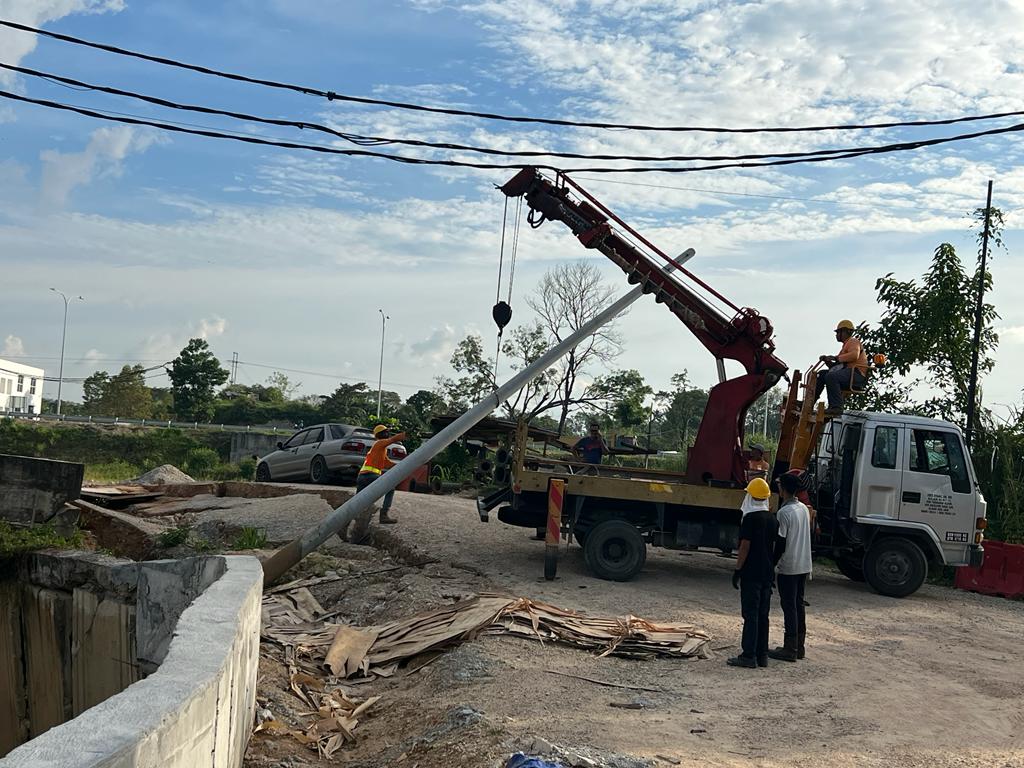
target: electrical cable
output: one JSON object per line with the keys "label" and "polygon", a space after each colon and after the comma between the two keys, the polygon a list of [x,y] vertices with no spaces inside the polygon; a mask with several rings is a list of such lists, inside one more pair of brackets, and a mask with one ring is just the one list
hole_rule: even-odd
{"label": "electrical cable", "polygon": [[366,150],[342,149],[329,146],[233,135],[217,131],[184,128],[167,123],[138,118],[116,117],[95,110],[48,100],[36,99],[6,91],[0,90],[0,98],[71,112],[98,119],[132,125],[142,125],[172,132],[239,141],[245,143],[353,157],[373,157],[406,164],[472,168],[488,170],[516,170],[528,167],[564,173],[687,173],[735,168],[770,167],[822,162],[909,150],[984,137],[1024,131],[1024,123],[971,133],[854,150],[825,156],[816,156],[812,153],[795,158],[757,162],[734,162],[682,167],[653,166],[564,168],[541,163],[519,164],[485,163],[446,159],[419,158]]}
{"label": "electrical cable", "polygon": [[56,40],[155,63],[240,82],[325,98],[329,101],[340,101],[416,111],[519,123],[536,123],[569,127],[664,132],[698,132],[748,134],[753,133],[787,133],[847,130],[868,130],[910,127],[938,126],[1024,115],[1024,110],[932,120],[899,121],[853,124],[730,128],[705,126],[667,126],[571,120],[544,117],[518,116],[445,107],[434,107],[414,103],[354,96],[308,86],[292,84],[228,72],[88,40],[6,20],[0,19],[0,26],[36,34]]}
{"label": "electrical cable", "polygon": [[[93,84],[55,74],[0,62],[0,68],[39,78],[72,88],[77,91],[94,91],[134,99],[170,109],[220,116],[242,121],[321,132],[344,140],[359,146],[383,146],[391,144],[510,157],[536,158],[541,157],[555,157],[569,159],[645,162],[683,162],[702,161],[709,162],[825,156],[869,149],[866,147],[851,147],[816,150],[728,155],[634,155],[596,154],[539,150],[507,150],[448,142],[436,142],[423,140],[368,136],[341,131],[322,124],[261,116],[199,105],[187,104],[113,87]],[[214,130],[207,126],[166,121],[171,124]],[[881,151],[894,145],[876,145],[870,149]],[[137,115],[101,110],[108,113],[132,117]]]}

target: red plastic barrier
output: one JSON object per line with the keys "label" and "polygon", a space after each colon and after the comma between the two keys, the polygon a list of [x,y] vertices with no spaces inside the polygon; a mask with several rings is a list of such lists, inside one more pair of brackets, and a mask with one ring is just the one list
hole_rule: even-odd
{"label": "red plastic barrier", "polygon": [[397,490],[404,491],[411,491],[418,490],[423,491],[429,487],[429,465],[425,464],[420,467],[409,477],[404,480],[397,486]]}
{"label": "red plastic barrier", "polygon": [[984,546],[985,554],[981,568],[961,567],[956,569],[955,584],[957,588],[989,595],[996,595],[1009,598],[1024,597],[1024,545],[1009,544],[997,541],[985,541]]}

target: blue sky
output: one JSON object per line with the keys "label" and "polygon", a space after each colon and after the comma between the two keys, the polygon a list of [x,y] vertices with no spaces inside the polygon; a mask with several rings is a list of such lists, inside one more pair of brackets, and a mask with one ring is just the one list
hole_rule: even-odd
{"label": "blue sky", "polygon": [[[293,374],[305,394],[330,392],[339,376],[375,382],[380,340],[378,306],[390,313],[384,380],[403,395],[434,383],[460,337],[480,331],[490,347],[502,200],[494,188],[513,172],[406,167],[375,160],[337,158],[129,128],[22,104],[0,103],[0,354],[56,370],[62,305],[49,286],[86,297],[73,306],[65,375],[78,376],[136,360],[151,364],[172,358],[190,336],[204,334],[223,361],[238,353],[242,383],[261,382],[274,366],[332,375]],[[825,3],[809,0],[730,3],[657,0],[507,0],[503,2],[264,0],[152,3],[115,0],[0,0],[0,17],[209,66],[360,95],[494,111],[637,123],[743,125],[783,125],[929,118],[1024,108],[1024,15],[1015,3],[904,2]],[[839,318],[875,321],[874,278],[891,271],[910,278],[924,270],[935,246],[948,239],[967,257],[975,250],[964,216],[983,202],[985,180],[995,178],[996,202],[1007,214],[1009,256],[997,253],[994,270],[1003,339],[997,369],[985,386],[987,402],[1019,403],[1024,309],[1018,228],[1024,191],[1020,140],[1004,137],[971,144],[814,166],[678,175],[588,177],[578,179],[668,252],[696,248],[692,268],[738,304],[756,307],[775,322],[779,356],[798,368],[835,346],[830,330]],[[501,147],[656,154],[806,149],[944,135],[951,129],[860,134],[723,137],[528,127],[362,107],[222,81],[5,30],[0,31],[0,60],[176,100],[325,123],[353,132],[466,142]],[[626,347],[616,365],[638,368],[657,389],[683,368],[702,386],[714,381],[714,362],[665,309],[643,301],[620,324]],[[79,92],[36,79],[0,75],[0,87],[37,97],[260,135],[329,144],[325,136],[167,111],[115,97]],[[517,321],[530,317],[524,298],[546,268],[560,261],[592,259],[616,286],[626,287],[618,272],[554,225],[523,233],[513,304]]]}

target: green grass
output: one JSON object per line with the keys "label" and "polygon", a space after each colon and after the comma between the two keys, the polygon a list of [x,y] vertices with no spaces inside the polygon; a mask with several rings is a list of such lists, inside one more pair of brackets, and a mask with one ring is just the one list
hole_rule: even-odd
{"label": "green grass", "polygon": [[128,481],[140,476],[143,472],[141,467],[122,460],[116,460],[102,463],[86,464],[84,475],[85,481],[91,483],[115,483]]}
{"label": "green grass", "polygon": [[232,548],[236,550],[243,550],[262,549],[266,547],[268,542],[266,534],[264,530],[249,527],[245,527],[241,531],[233,543]]}
{"label": "green grass", "polygon": [[72,536],[66,537],[58,535],[51,526],[45,524],[26,527],[14,526],[5,521],[0,521],[0,557],[7,557],[21,553],[50,548],[71,549],[81,546],[82,538],[80,533],[76,531]]}
{"label": "green grass", "polygon": [[192,529],[188,526],[180,526],[166,530],[160,533],[157,539],[158,546],[162,548],[167,549],[185,545],[188,541]]}

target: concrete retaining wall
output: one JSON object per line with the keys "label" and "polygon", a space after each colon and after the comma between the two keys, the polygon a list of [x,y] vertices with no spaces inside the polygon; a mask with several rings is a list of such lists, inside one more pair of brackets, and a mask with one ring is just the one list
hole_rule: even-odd
{"label": "concrete retaining wall", "polygon": [[277,443],[286,439],[291,435],[279,434],[269,434],[253,432],[232,433],[230,447],[230,462],[237,463],[244,459],[255,456],[262,457],[267,455],[277,449]]}
{"label": "concrete retaining wall", "polygon": [[[160,664],[156,671],[70,720],[43,733],[0,759],[0,768],[228,768],[240,767],[252,726],[258,662],[262,568],[253,557],[206,558],[223,563],[223,569],[208,565],[198,566],[186,578],[204,591],[179,615],[170,645],[163,648],[158,633],[139,646],[151,657],[145,661]],[[167,628],[174,620],[158,609],[172,591],[159,570],[138,581],[140,616],[149,595],[148,611],[155,613],[154,624]],[[204,582],[219,575],[208,587]]]}
{"label": "concrete retaining wall", "polygon": [[0,517],[17,522],[47,522],[62,509],[65,503],[79,498],[85,465],[53,460],[0,454]]}

